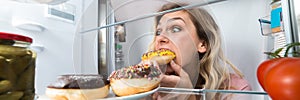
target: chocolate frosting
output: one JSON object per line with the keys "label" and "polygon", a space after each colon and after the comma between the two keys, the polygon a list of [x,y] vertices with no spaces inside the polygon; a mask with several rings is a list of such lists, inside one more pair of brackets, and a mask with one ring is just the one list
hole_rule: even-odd
{"label": "chocolate frosting", "polygon": [[155,66],[151,64],[147,65],[149,64],[138,64],[136,65],[130,66],[119,69],[115,71],[111,74],[110,78],[120,79],[122,78],[126,79],[137,78],[147,78],[151,79],[155,77],[159,77],[161,73],[159,70],[158,66]]}
{"label": "chocolate frosting", "polygon": [[62,75],[58,76],[57,81],[49,85],[48,88],[68,89],[87,89],[100,88],[108,84],[109,84],[109,82],[106,78],[101,75],[93,74],[70,74],[68,75]]}

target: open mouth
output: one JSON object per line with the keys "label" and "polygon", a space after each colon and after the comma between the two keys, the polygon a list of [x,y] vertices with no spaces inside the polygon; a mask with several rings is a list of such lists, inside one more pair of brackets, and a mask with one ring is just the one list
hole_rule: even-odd
{"label": "open mouth", "polygon": [[173,52],[174,54],[176,53],[172,50],[167,48],[159,48],[158,50],[162,51],[166,51],[167,50]]}
{"label": "open mouth", "polygon": [[172,55],[176,56],[171,60],[176,60],[177,55],[176,54],[173,50],[166,48],[160,48],[157,50],[162,51],[167,51],[172,53]]}

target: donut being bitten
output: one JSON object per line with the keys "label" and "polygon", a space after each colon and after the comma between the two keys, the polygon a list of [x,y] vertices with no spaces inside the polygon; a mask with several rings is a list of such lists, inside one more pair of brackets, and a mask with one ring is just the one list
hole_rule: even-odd
{"label": "donut being bitten", "polygon": [[170,51],[172,50],[165,49],[161,49],[159,50],[151,51],[143,54],[141,58],[143,62],[144,61],[150,60],[155,61],[160,65],[164,65],[167,64],[176,57],[174,52]]}

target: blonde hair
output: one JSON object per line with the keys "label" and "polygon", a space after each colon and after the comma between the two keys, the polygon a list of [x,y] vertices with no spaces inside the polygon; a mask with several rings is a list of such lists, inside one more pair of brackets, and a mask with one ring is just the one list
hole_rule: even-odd
{"label": "blonde hair", "polygon": [[[194,8],[190,9],[185,9],[180,11],[186,11],[191,19],[196,28],[198,37],[200,40],[204,40],[207,47],[207,52],[203,54],[199,54],[200,58],[199,76],[198,79],[202,83],[202,88],[209,89],[230,89],[235,88],[230,86],[230,73],[229,69],[231,68],[235,73],[241,77],[243,77],[242,73],[241,73],[237,67],[236,67],[230,62],[228,60],[224,55],[222,50],[221,41],[222,43],[221,38],[220,31],[218,26],[211,15],[204,9],[202,8]],[[159,11],[163,11],[171,9],[180,7],[185,5],[187,4],[177,4],[171,3],[163,6]],[[210,94],[206,94],[208,100],[215,99],[219,99],[222,97],[218,94],[214,93],[208,93]],[[163,15],[159,15],[161,16],[156,16],[156,21],[155,26],[156,28],[157,24]],[[153,41],[149,48],[153,51],[154,46],[154,42]],[[199,85],[199,82],[196,84]]]}

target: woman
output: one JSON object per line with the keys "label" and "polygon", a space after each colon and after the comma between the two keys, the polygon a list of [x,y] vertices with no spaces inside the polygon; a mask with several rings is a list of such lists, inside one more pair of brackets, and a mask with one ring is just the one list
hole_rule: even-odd
{"label": "woman", "polygon": [[[242,73],[232,64],[224,57],[222,49],[221,42],[220,32],[218,27],[214,20],[209,13],[205,10],[201,8],[195,8],[191,9],[186,9],[178,11],[167,13],[163,15],[156,17],[155,32],[155,36],[154,40],[150,46],[150,50],[166,49],[170,49],[176,53],[176,59],[167,66],[160,66],[164,72],[164,76],[162,74],[161,87],[193,88],[202,89],[223,89],[246,90],[250,90],[251,88],[247,81],[243,79]],[[200,99],[200,96],[190,95],[178,95],[170,94],[156,93],[151,96],[155,99],[176,99],[180,100],[185,99]],[[228,99],[232,97],[232,95],[227,95],[227,96],[216,93],[209,93],[205,95],[207,100],[216,99]],[[171,4],[165,4],[159,11],[163,11],[183,6],[185,5]],[[229,72],[231,68],[234,72]]]}

